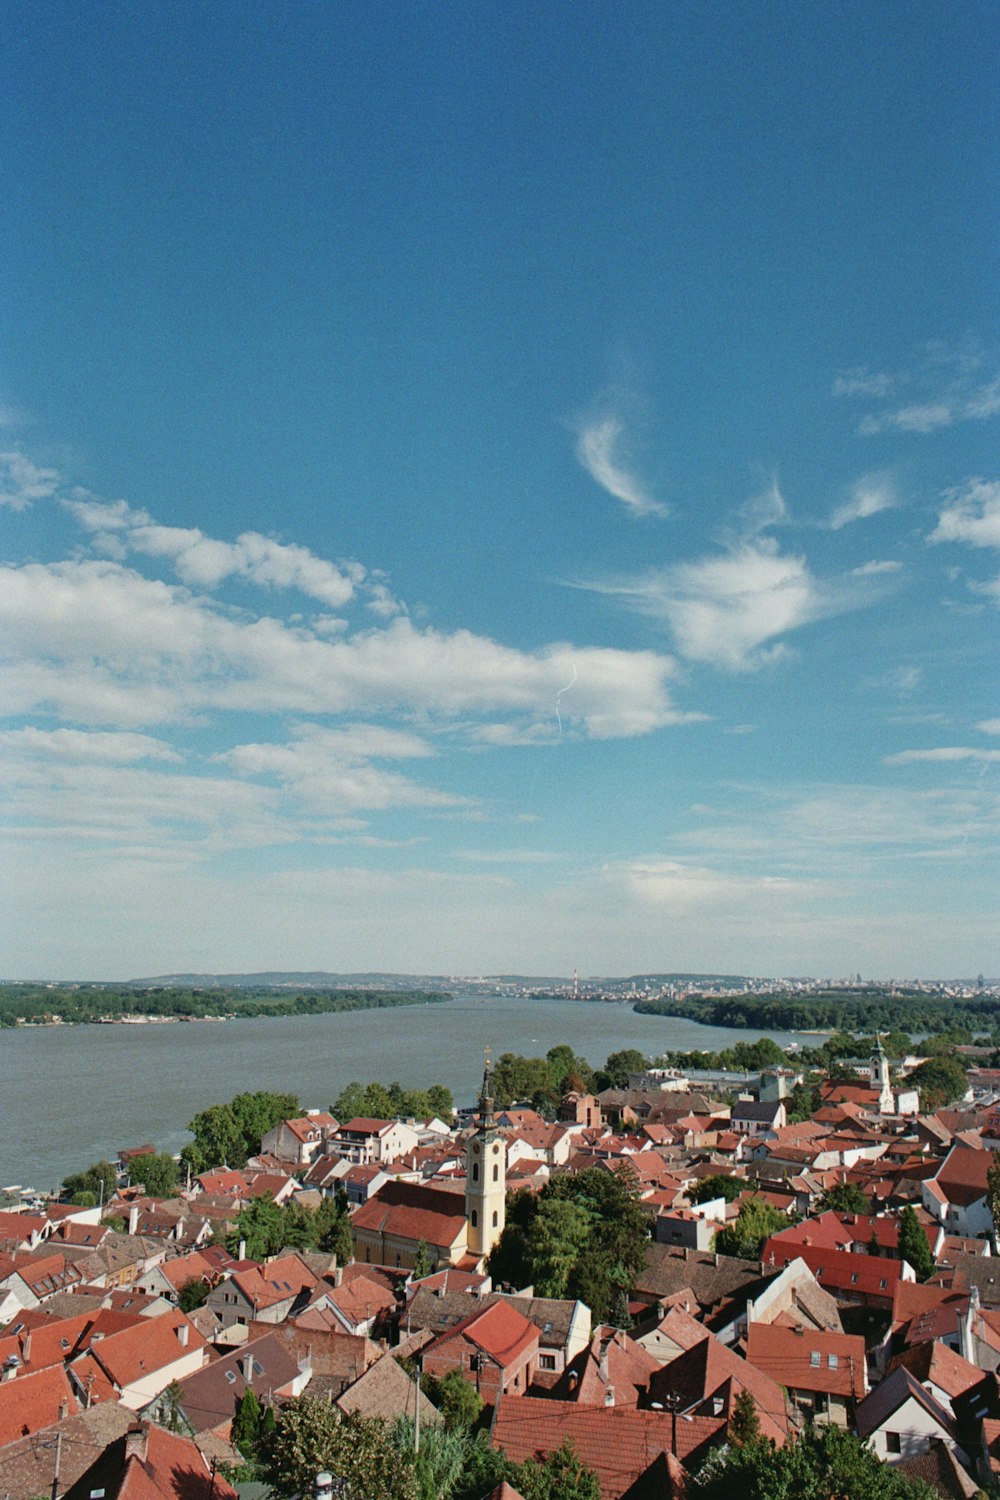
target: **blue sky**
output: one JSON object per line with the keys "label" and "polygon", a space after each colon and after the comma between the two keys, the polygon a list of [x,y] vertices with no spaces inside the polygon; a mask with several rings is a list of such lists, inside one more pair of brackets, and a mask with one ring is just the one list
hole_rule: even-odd
{"label": "blue sky", "polygon": [[606,974],[677,968],[877,977],[997,974],[997,608],[1000,601],[1000,329],[997,317],[995,8],[987,4],[356,4],[15,4],[0,19],[10,82],[3,168],[6,297],[0,351],[3,925],[5,977],[117,977],[194,969],[306,968]]}

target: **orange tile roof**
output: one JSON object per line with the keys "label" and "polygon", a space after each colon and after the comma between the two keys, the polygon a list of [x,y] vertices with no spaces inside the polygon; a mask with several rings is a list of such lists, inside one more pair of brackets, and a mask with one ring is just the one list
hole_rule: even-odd
{"label": "orange tile roof", "polygon": [[80,1411],[80,1404],[74,1394],[65,1370],[60,1365],[21,1375],[0,1383],[0,1447],[17,1439],[54,1424],[64,1415],[71,1415]]}
{"label": "orange tile roof", "polygon": [[862,1399],[866,1390],[866,1359],[864,1337],[802,1328],[790,1328],[753,1322],[748,1329],[746,1360],[785,1388],[827,1393]]}
{"label": "orange tile roof", "polygon": [[457,1337],[463,1337],[482,1349],[504,1368],[519,1358],[533,1343],[537,1344],[540,1337],[538,1328],[516,1308],[506,1301],[500,1301],[483,1310],[477,1310],[450,1328],[434,1342],[441,1348]]}
{"label": "orange tile roof", "polygon": [[[585,1406],[551,1399],[503,1395],[497,1405],[490,1443],[517,1463],[553,1454],[567,1438],[580,1460],[597,1474],[603,1500],[618,1500],[671,1446],[672,1420],[667,1413],[626,1407]],[[725,1440],[725,1418],[694,1417],[690,1422],[679,1420],[676,1424],[678,1456],[684,1463],[702,1455],[712,1444]]]}
{"label": "orange tile roof", "polygon": [[[184,1314],[178,1310],[158,1317],[142,1319],[137,1325],[113,1334],[91,1345],[91,1355],[119,1390],[152,1373],[179,1361],[187,1355],[207,1347],[206,1341]],[[187,1344],[181,1344],[181,1336],[186,1336]],[[77,1361],[72,1367],[77,1371]]]}

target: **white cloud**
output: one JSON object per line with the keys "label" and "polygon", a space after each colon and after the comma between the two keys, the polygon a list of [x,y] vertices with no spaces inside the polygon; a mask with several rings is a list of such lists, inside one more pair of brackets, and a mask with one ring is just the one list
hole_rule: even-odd
{"label": "white cloud", "polygon": [[[542,724],[555,722],[558,700],[563,723],[596,739],[640,734],[686,719],[672,704],[667,685],[675,670],[671,658],[652,652],[554,644],[526,653],[465,630],[447,634],[417,627],[406,617],[344,639],[329,639],[269,617],[230,618],[203,599],[110,562],[91,560],[0,569],[0,642],[8,658],[3,683],[8,712],[52,711],[78,722],[127,728],[181,721],[210,710],[325,714],[400,711],[459,719],[468,715],[512,714]],[[573,692],[558,696],[575,674]]]}
{"label": "white cloud", "polygon": [[1000,762],[1000,750],[986,750],[968,747],[940,747],[921,750],[916,749],[906,750],[882,757],[883,763],[889,765],[902,765],[921,762],[940,763],[971,761],[982,763]]}
{"label": "white cloud", "polygon": [[37,500],[49,498],[55,493],[59,483],[58,470],[38,466],[18,451],[0,452],[0,504],[16,511],[24,510]]}
{"label": "white cloud", "polygon": [[924,434],[962,422],[985,420],[1000,413],[1000,374],[982,380],[983,356],[963,350],[952,350],[932,343],[915,369],[896,375],[870,372],[864,368],[842,372],[834,381],[833,392],[835,396],[886,402],[902,390],[911,389],[914,398],[887,409],[869,413],[860,420],[858,431],[866,436],[892,431]]}
{"label": "white cloud", "polygon": [[0,731],[0,746],[12,754],[26,754],[76,763],[97,763],[126,764],[144,760],[178,761],[182,758],[165,741],[143,734],[124,732],[97,732],[66,729],[44,730],[29,726],[20,729]]}
{"label": "white cloud", "polygon": [[[337,567],[298,545],[284,544],[255,532],[245,532],[233,543],[208,537],[199,529],[157,525],[145,512],[132,510],[123,500],[109,504],[86,497],[67,500],[66,507],[83,527],[101,537],[112,531],[134,552],[171,561],[180,580],[193,588],[214,589],[227,578],[237,577],[260,586],[283,589],[293,588],[337,610],[352,600],[359,571],[356,564],[350,571]],[[390,597],[383,581],[377,584],[377,605],[384,609]]]}
{"label": "white cloud", "polygon": [[617,596],[638,610],[668,623],[681,656],[735,671],[750,671],[778,659],[786,648],[780,643],[769,647],[768,642],[850,604],[845,590],[838,593],[817,584],[803,558],[781,554],[773,540],[761,539],[727,553],[654,571],[642,578],[621,583],[609,582],[593,585],[597,591]]}
{"label": "white cloud", "polygon": [[992,735],[1000,735],[1000,718],[994,718],[981,721],[975,726],[980,732]]}
{"label": "white cloud", "polygon": [[680,913],[693,908],[745,906],[749,902],[783,900],[803,890],[803,883],[781,876],[766,875],[750,876],[663,858],[654,858],[607,866],[604,874],[611,883],[622,883],[633,896],[645,905]]}
{"label": "white cloud", "polygon": [[899,497],[893,480],[885,474],[871,474],[861,478],[853,485],[849,498],[834,511],[829,523],[831,530],[838,530],[855,521],[867,518],[899,505]]}
{"label": "white cloud", "polygon": [[899,572],[903,566],[899,561],[889,560],[872,560],[853,569],[852,576],[862,578]]}
{"label": "white cloud", "polygon": [[622,453],[623,423],[616,416],[606,415],[594,419],[583,425],[578,433],[577,458],[594,480],[636,516],[667,515],[667,507],[653,497],[646,486],[631,469]]}
{"label": "white cloud", "polygon": [[895,386],[895,378],[888,373],[871,371],[864,367],[858,367],[838,373],[834,381],[832,389],[835,396],[852,397],[864,396],[878,398],[884,398],[891,394]]}
{"label": "white cloud", "polygon": [[963,542],[978,548],[1000,548],[1000,481],[987,481],[981,478],[972,478],[962,486],[948,491],[935,528],[928,539],[931,543],[952,542]]}

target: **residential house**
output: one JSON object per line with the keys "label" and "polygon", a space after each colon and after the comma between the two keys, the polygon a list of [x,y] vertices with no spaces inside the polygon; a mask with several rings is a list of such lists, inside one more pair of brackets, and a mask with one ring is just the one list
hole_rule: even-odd
{"label": "residential house", "polygon": [[413,1127],[398,1120],[384,1120],[356,1116],[341,1126],[326,1142],[327,1154],[339,1156],[352,1162],[365,1164],[389,1162],[416,1149],[420,1140],[419,1134]]}
{"label": "residential house", "polygon": [[852,1424],[856,1406],[868,1392],[865,1344],[862,1337],[836,1332],[809,1330],[802,1326],[790,1328],[776,1324],[750,1323],[746,1346],[746,1360],[785,1388],[792,1403],[811,1420],[845,1428]]}
{"label": "residential house", "polygon": [[328,1113],[317,1110],[309,1110],[304,1116],[280,1122],[262,1137],[261,1152],[301,1167],[308,1167],[323,1150],[327,1141],[337,1133],[338,1122]]}
{"label": "residential house", "polygon": [[169,1385],[201,1369],[208,1359],[208,1349],[205,1339],[178,1309],[159,1317],[141,1320],[136,1325],[91,1342],[88,1351],[71,1361],[69,1371],[74,1387],[88,1404],[94,1399],[114,1399],[133,1410],[144,1408]]}
{"label": "residential house", "polygon": [[438,1378],[457,1368],[470,1381],[487,1404],[493,1406],[504,1392],[524,1393],[532,1381],[536,1369],[540,1337],[538,1328],[508,1301],[500,1300],[485,1309],[477,1309],[424,1347],[422,1365],[424,1372]]}
{"label": "residential house", "polygon": [[989,1169],[997,1158],[992,1151],[977,1149],[957,1141],[931,1178],[921,1184],[924,1206],[950,1234],[975,1238],[991,1234],[993,1229],[992,1215],[987,1200],[987,1180]]}
{"label": "residential house", "polygon": [[142,1415],[164,1423],[171,1419],[180,1419],[191,1436],[209,1431],[228,1440],[235,1411],[247,1388],[251,1388],[262,1406],[279,1397],[296,1397],[306,1389],[312,1371],[307,1360],[294,1359],[274,1334],[256,1339],[208,1364],[178,1382],[168,1404],[161,1393],[143,1409]]}
{"label": "residential house", "polygon": [[949,1411],[904,1368],[897,1368],[880,1382],[858,1407],[856,1418],[856,1434],[884,1461],[891,1464],[928,1453],[935,1441],[943,1441],[962,1468],[969,1469],[971,1461],[969,1454],[960,1442],[957,1426]]}
{"label": "residential house", "polygon": [[131,1426],[123,1437],[115,1439],[66,1492],[63,1500],[93,1500],[93,1496],[140,1497],[144,1500],[177,1500],[178,1496],[210,1495],[213,1500],[238,1500],[237,1492],[206,1458],[191,1438],[159,1428],[145,1421]]}

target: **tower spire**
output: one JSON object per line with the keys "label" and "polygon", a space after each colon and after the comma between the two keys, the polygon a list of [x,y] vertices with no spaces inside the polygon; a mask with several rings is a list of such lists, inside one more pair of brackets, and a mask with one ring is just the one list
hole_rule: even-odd
{"label": "tower spire", "polygon": [[484,1049],[484,1068],[483,1081],[479,1102],[480,1126],[492,1126],[494,1122],[494,1098],[491,1091],[491,1048],[487,1045]]}

